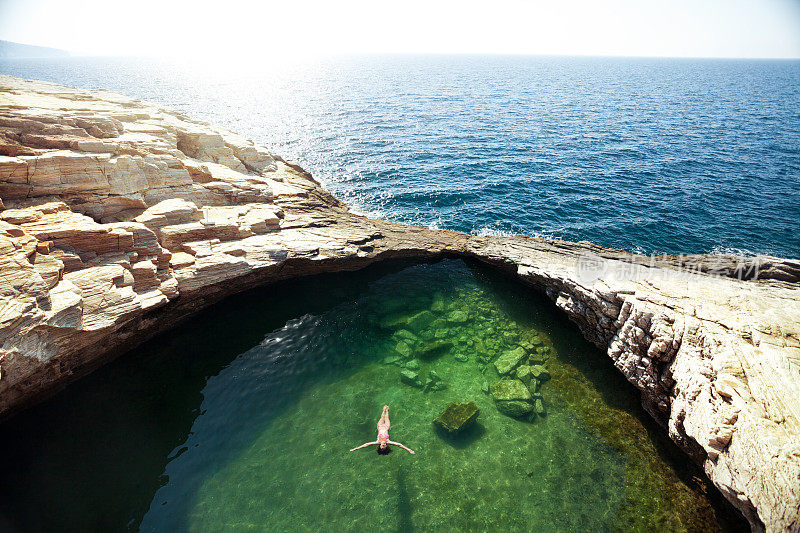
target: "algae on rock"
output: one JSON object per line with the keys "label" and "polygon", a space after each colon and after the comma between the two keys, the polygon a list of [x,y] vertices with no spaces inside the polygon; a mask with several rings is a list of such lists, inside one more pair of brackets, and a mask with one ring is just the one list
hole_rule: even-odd
{"label": "algae on rock", "polygon": [[477,406],[473,401],[462,403],[450,403],[445,409],[433,422],[449,433],[458,433],[467,429],[474,424],[479,415],[479,410]]}

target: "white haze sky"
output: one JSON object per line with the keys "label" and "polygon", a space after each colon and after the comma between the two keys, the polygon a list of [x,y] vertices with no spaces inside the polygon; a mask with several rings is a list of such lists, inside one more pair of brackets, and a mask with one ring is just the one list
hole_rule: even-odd
{"label": "white haze sky", "polygon": [[95,0],[0,0],[0,39],[65,49],[76,55],[203,56],[235,57],[242,61],[335,53],[499,53],[522,54],[724,57],[800,57],[800,0],[490,0],[404,0],[400,2],[368,0],[301,0],[267,1],[141,0],[137,1]]}

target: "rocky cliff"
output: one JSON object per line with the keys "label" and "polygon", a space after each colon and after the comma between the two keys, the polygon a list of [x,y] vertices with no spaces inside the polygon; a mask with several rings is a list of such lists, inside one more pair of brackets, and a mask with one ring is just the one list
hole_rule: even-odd
{"label": "rocky cliff", "polygon": [[648,258],[592,245],[521,237],[478,237],[362,218],[328,193],[308,173],[247,140],[169,110],[108,92],[92,92],[0,76],[0,415],[6,416],[52,393],[117,354],[226,296],[259,284],[317,272],[357,269],[376,261],[400,257],[436,258],[444,255],[475,258],[505,270],[544,291],[641,392],[644,405],[692,459],[703,465],[714,485],[748,518],[754,530],[800,530],[800,262],[770,258],[741,258],[710,256]]}

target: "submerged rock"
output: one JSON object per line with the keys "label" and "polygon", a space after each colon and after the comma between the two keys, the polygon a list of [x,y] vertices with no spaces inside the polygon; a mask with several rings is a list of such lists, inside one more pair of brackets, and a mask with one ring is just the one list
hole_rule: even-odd
{"label": "submerged rock", "polygon": [[495,401],[505,401],[516,400],[527,401],[531,399],[531,394],[523,382],[515,379],[507,379],[493,383],[490,388],[491,395]]}
{"label": "submerged rock", "polygon": [[550,379],[551,376],[545,367],[541,365],[535,365],[531,367],[531,375],[535,378],[540,382],[544,382]]}
{"label": "submerged rock", "polygon": [[450,330],[442,328],[443,329],[436,329],[434,332],[434,337],[437,339],[443,339],[448,338],[452,335],[451,334]]}
{"label": "submerged rock", "polygon": [[542,398],[536,398],[534,401],[534,407],[536,414],[540,416],[545,416],[546,412]]}
{"label": "submerged rock", "polygon": [[423,389],[425,392],[430,391],[437,391],[446,389],[447,387],[440,376],[434,371],[430,371],[426,379]]}
{"label": "submerged rock", "polygon": [[408,357],[412,354],[412,350],[410,346],[404,341],[399,341],[395,347],[395,351],[404,357]]}
{"label": "submerged rock", "polygon": [[405,369],[400,372],[401,382],[418,388],[422,388],[423,384],[419,376],[419,373],[413,370]]}
{"label": "submerged rock", "polygon": [[450,403],[445,409],[434,421],[434,423],[449,433],[458,433],[468,428],[474,424],[479,415],[479,410],[477,406],[473,401],[463,403]]}
{"label": "submerged rock", "polygon": [[399,329],[392,335],[400,340],[401,339],[411,341],[412,343],[420,341],[419,339],[415,334],[410,331],[406,329]]}
{"label": "submerged rock", "polygon": [[538,364],[540,365],[545,363],[549,359],[550,353],[549,349],[545,347],[540,346],[533,351],[530,355],[529,359],[531,364],[534,365]]}
{"label": "submerged rock", "polygon": [[508,374],[518,366],[526,357],[527,353],[523,348],[518,346],[517,348],[503,353],[494,363],[498,373],[502,376]]}
{"label": "submerged rock", "polygon": [[533,412],[534,407],[528,402],[513,400],[509,401],[496,401],[495,403],[498,410],[505,415],[517,418],[523,417]]}
{"label": "submerged rock", "polygon": [[383,359],[383,363],[386,364],[397,365],[401,364],[401,359],[399,356],[395,355],[388,355]]}
{"label": "submerged rock", "polygon": [[528,384],[532,378],[531,369],[530,365],[520,365],[516,370],[516,378],[526,384]]}
{"label": "submerged rock", "polygon": [[455,360],[459,362],[467,362],[469,361],[469,357],[465,354],[461,353],[457,353],[454,357]]}
{"label": "submerged rock", "polygon": [[417,370],[420,368],[420,364],[418,360],[416,359],[412,359],[405,363],[405,368],[412,370]]}
{"label": "submerged rock", "polygon": [[449,327],[447,323],[447,321],[440,317],[435,319],[434,319],[429,326],[429,328],[435,331],[435,330],[442,329],[446,329]]}
{"label": "submerged rock", "polygon": [[516,417],[522,417],[532,412],[534,408],[530,401],[531,399],[531,394],[523,382],[515,379],[506,379],[492,384],[490,388],[490,392],[499,411],[509,416]]}
{"label": "submerged rock", "polygon": [[455,324],[462,324],[468,321],[469,317],[467,313],[463,310],[455,311],[448,316],[448,322]]}
{"label": "submerged rock", "polygon": [[429,329],[425,329],[425,330],[420,331],[419,336],[422,339],[428,341],[433,340],[435,337],[435,332]]}
{"label": "submerged rock", "polygon": [[504,332],[503,333],[503,337],[506,342],[512,343],[516,343],[519,339],[519,333],[515,331],[508,330]]}
{"label": "submerged rock", "polygon": [[384,329],[389,329],[389,330],[398,328],[398,326],[405,326],[408,322],[408,318],[406,314],[402,313],[393,313],[382,318],[379,322],[379,326]]}
{"label": "submerged rock", "polygon": [[419,332],[427,327],[432,323],[435,318],[434,314],[427,310],[425,310],[414,315],[408,320],[407,325],[410,330],[415,332]]}
{"label": "submerged rock", "polygon": [[420,346],[417,351],[421,357],[429,359],[440,355],[453,347],[451,342],[438,340],[427,342]]}

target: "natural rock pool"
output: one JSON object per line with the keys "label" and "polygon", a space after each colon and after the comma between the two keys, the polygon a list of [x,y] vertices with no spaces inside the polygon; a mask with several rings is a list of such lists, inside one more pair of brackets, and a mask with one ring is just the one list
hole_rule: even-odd
{"label": "natural rock pool", "polygon": [[[484,267],[448,259],[435,264],[378,266],[356,273],[318,276],[259,289],[228,299],[71,386],[66,392],[0,425],[0,529],[47,530],[239,531],[496,530],[521,531],[608,530],[737,530],[746,526],[638,405],[638,395],[602,353],[582,339],[579,333],[544,297]],[[480,408],[476,424],[464,432],[451,436],[432,423],[451,402],[471,402]],[[415,456],[397,448],[388,456],[377,455],[374,446],[351,453],[347,450],[374,438],[382,405],[390,404],[391,438],[417,451]]]}

